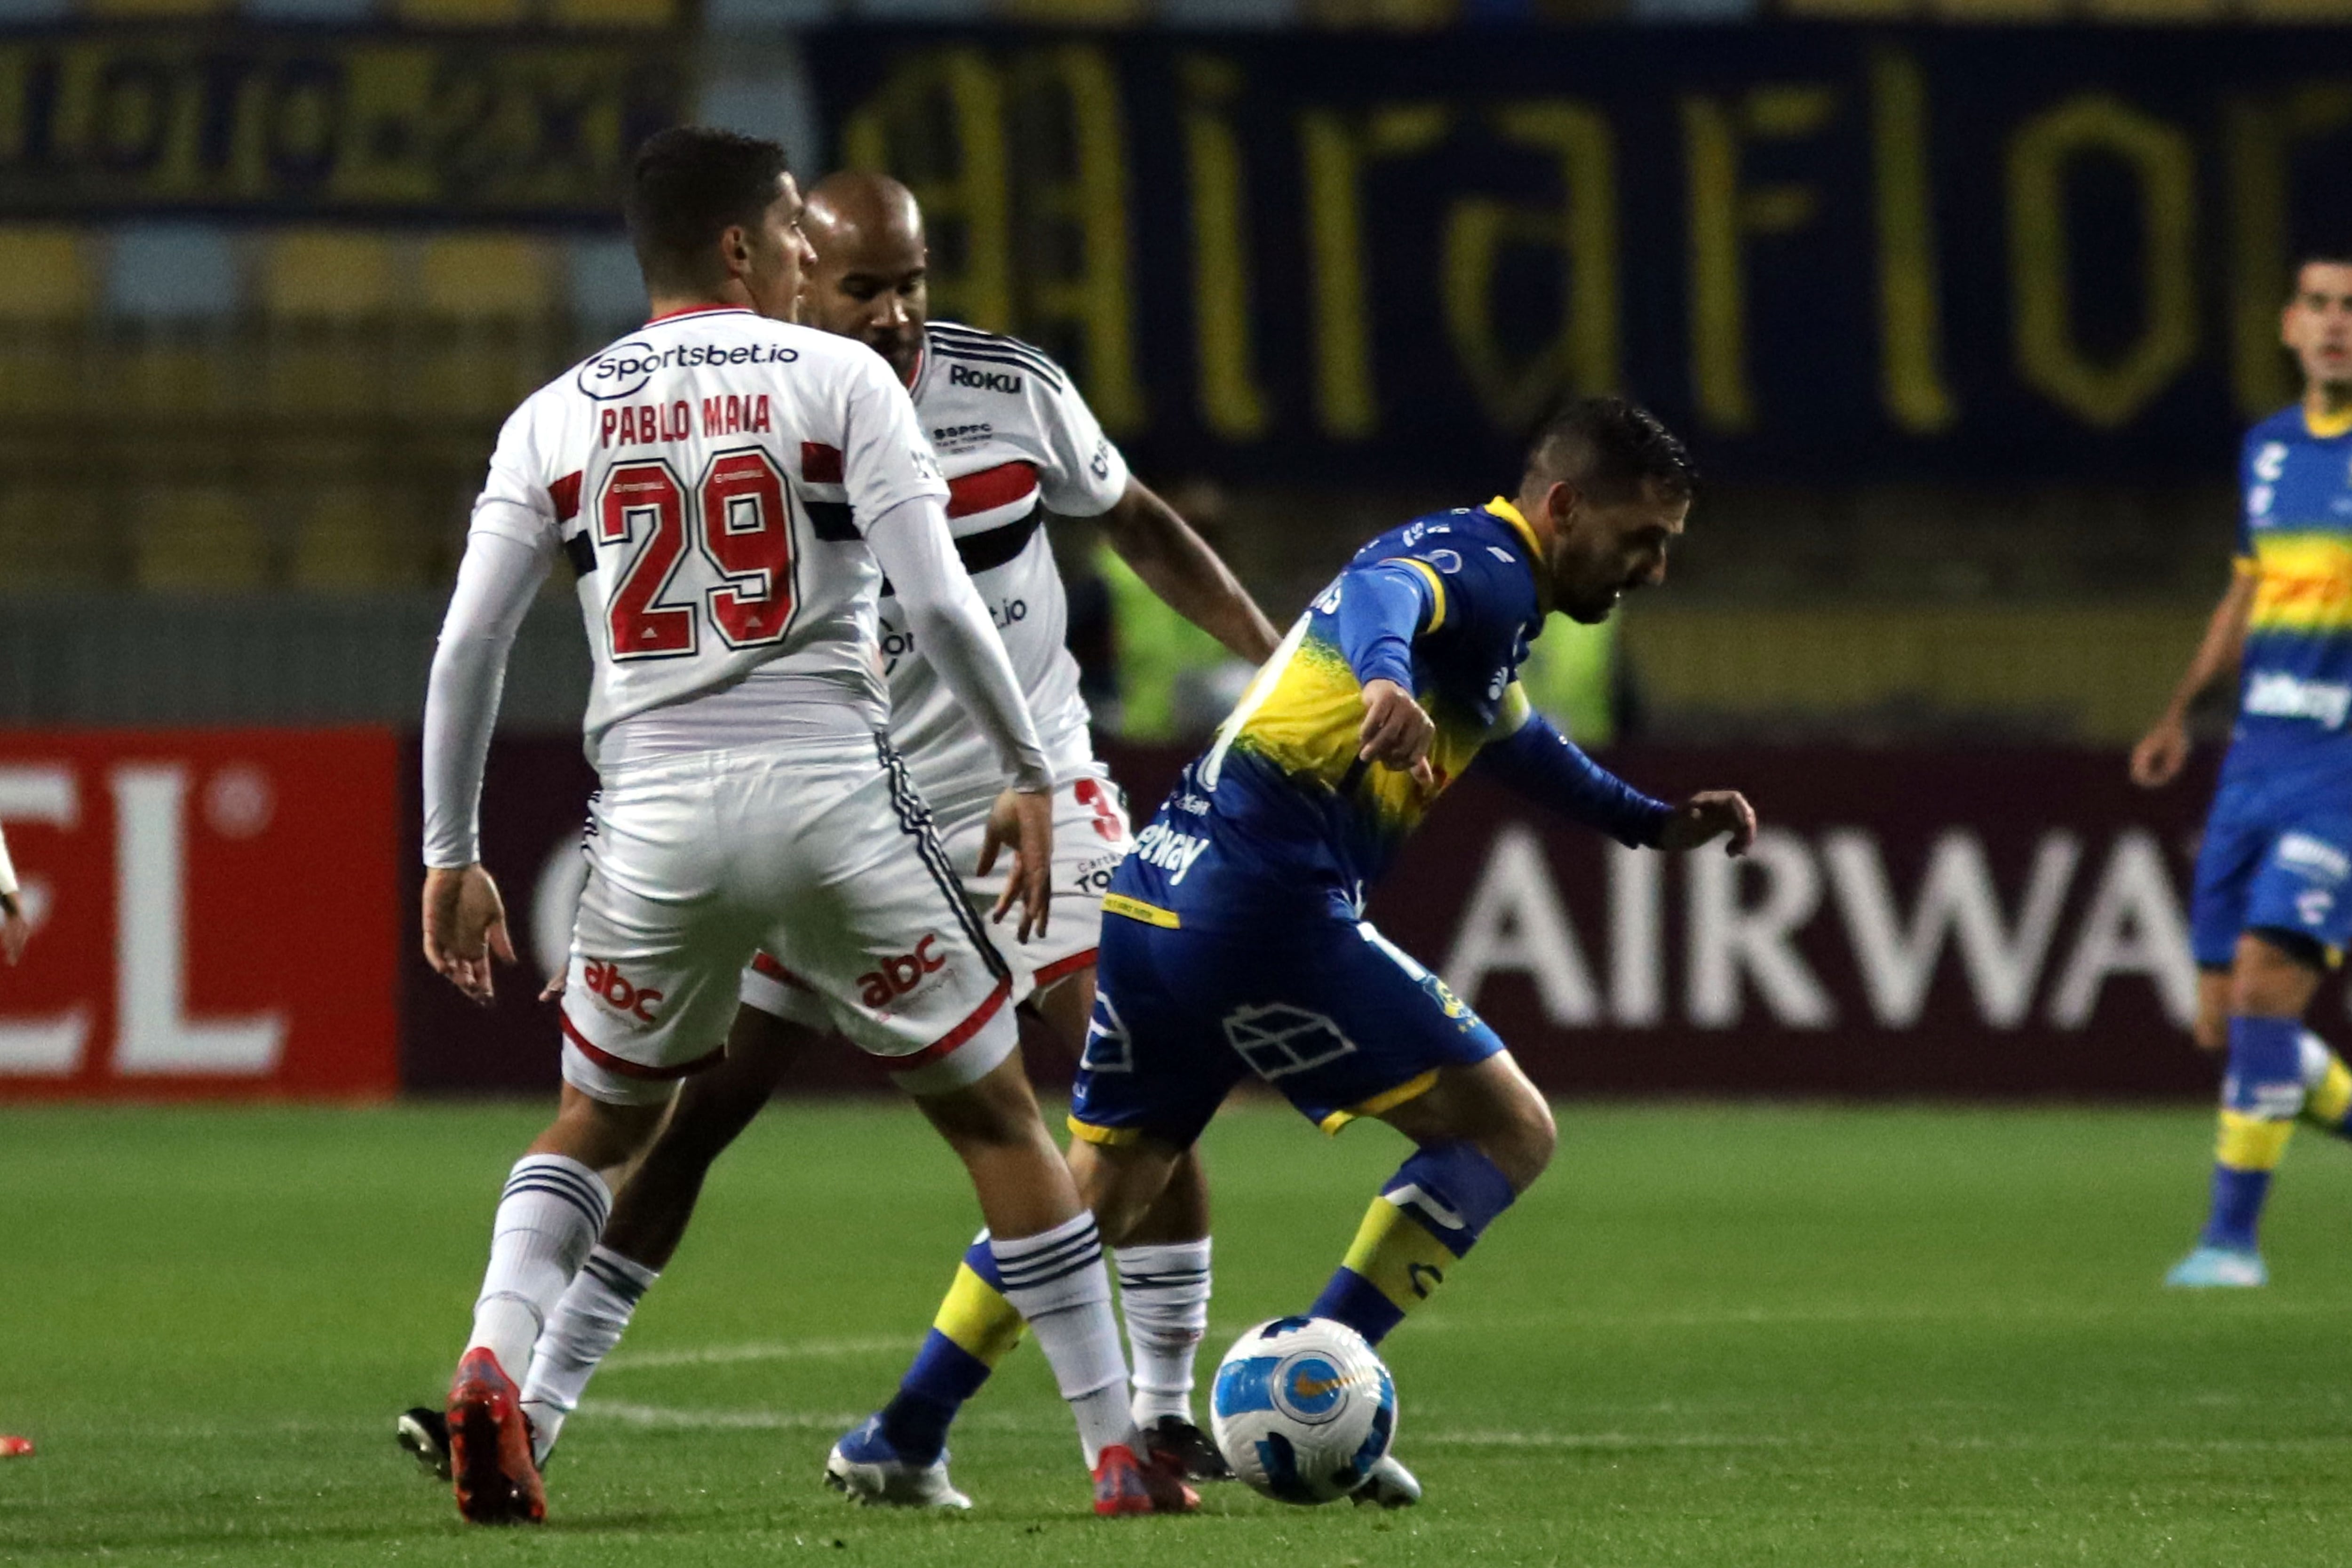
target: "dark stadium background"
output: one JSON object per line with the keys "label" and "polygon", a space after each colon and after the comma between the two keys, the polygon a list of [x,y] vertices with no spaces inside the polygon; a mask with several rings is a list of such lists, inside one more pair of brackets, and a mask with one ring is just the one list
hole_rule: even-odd
{"label": "dark stadium background", "polygon": [[[556,1040],[528,961],[488,1016],[438,992],[414,959],[415,731],[432,636],[491,434],[522,392],[634,323],[642,301],[613,216],[616,173],[646,131],[689,116],[781,136],[803,169],[886,164],[915,185],[931,221],[935,313],[1024,335],[1061,355],[1146,479],[1193,502],[1277,620],[1293,613],[1358,540],[1418,510],[1507,489],[1518,429],[1564,390],[1626,390],[1687,435],[1708,480],[1671,584],[1623,613],[1612,754],[1641,779],[1746,787],[1782,837],[1741,872],[1669,867],[1643,895],[1591,845],[1473,789],[1443,814],[1379,909],[1406,942],[1455,976],[1560,1091],[2195,1097],[2210,1074],[2185,1043],[2180,902],[2203,784],[2146,796],[2122,782],[2122,752],[2173,680],[2227,568],[2237,432],[2293,393],[2273,326],[2289,258],[2352,198],[2352,99],[2325,63],[2343,41],[2323,4],[1636,0],[1623,5],[1473,0],[940,0],[919,14],[748,0],[8,1],[0,19],[0,812],[47,924],[0,984],[0,1097],[432,1094],[551,1083]],[[491,782],[489,848],[527,930],[580,810],[581,634],[558,585],[518,647]],[[1937,855],[1958,855],[2005,947],[1967,952],[1922,892]],[[1186,742],[1121,736],[1107,702],[1104,742],[1145,810]],[[132,963],[135,908],[179,900],[178,975]],[[1110,647],[1083,523],[1059,531],[1095,656]],[[2065,862],[2055,924],[2022,929],[2043,855]],[[292,961],[255,963],[247,936],[260,888]],[[126,767],[180,805],[134,832]],[[241,1056],[204,1029],[224,1018],[278,1032]],[[860,1081],[847,1063],[811,1064],[809,1088]]]}

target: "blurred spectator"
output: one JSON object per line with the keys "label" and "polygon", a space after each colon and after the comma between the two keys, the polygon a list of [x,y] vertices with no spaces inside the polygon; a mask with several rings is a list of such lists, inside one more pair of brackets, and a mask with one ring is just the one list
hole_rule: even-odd
{"label": "blurred spectator", "polygon": [[[1255,671],[1160,599],[1106,543],[1097,545],[1093,564],[1108,601],[1116,692],[1109,704],[1090,697],[1100,730],[1132,742],[1189,742],[1212,733],[1240,697]],[[1169,489],[1166,498],[1212,548],[1225,553],[1221,524],[1225,504],[1223,492],[1210,481],[1192,479]],[[1072,616],[1074,650],[1077,645],[1078,611],[1074,602]]]}
{"label": "blurred spectator", "polygon": [[1559,723],[1580,746],[1602,746],[1635,737],[1640,728],[1639,700],[1619,645],[1619,616],[1598,626],[1587,626],[1553,616],[1532,645],[1519,676],[1534,707]]}
{"label": "blurred spectator", "polygon": [[[31,933],[31,925],[24,908],[19,889],[6,848],[5,836],[0,836],[0,954],[11,967],[18,963]],[[3,1443],[16,1439],[0,1439]]]}

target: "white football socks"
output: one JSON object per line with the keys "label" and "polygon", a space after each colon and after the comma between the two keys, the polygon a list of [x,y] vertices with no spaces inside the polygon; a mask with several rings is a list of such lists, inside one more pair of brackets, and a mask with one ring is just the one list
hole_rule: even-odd
{"label": "white football socks", "polygon": [[497,1212],[489,1259],[467,1348],[488,1347],[510,1378],[527,1377],[531,1350],[549,1314],[595,1243],[609,1213],[611,1194],[595,1170],[561,1154],[525,1155],[512,1169]]}
{"label": "white football socks", "polygon": [[1211,1242],[1204,1238],[1196,1241],[1120,1247],[1114,1256],[1134,1369],[1133,1418],[1138,1426],[1146,1427],[1166,1415],[1192,1423],[1195,1356],[1206,1332],[1211,1289]]}
{"label": "white football socks", "polygon": [[529,1377],[520,1398],[532,1425],[535,1461],[543,1464],[567,1416],[575,1409],[594,1372],[621,1339],[641,1298],[658,1277],[658,1272],[601,1245],[593,1248],[549,1317],[533,1351]]}
{"label": "white football socks", "polygon": [[1127,1441],[1133,1430],[1128,1403],[1128,1377],[1097,1230],[1091,1214],[1083,1214],[1045,1232],[1015,1240],[993,1236],[990,1243],[1007,1300],[1024,1316],[1054,1370],[1058,1387],[1075,1414],[1087,1468],[1093,1470],[1104,1447]]}

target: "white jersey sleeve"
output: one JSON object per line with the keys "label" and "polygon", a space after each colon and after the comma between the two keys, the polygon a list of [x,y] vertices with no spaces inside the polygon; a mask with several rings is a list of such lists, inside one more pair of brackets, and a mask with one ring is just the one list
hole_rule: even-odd
{"label": "white jersey sleeve", "polygon": [[840,406],[843,417],[836,439],[841,449],[844,486],[853,521],[863,534],[866,523],[907,501],[926,497],[944,502],[949,492],[938,463],[925,437],[911,398],[879,355],[869,352],[850,360]]}
{"label": "white jersey sleeve", "polygon": [[[561,544],[559,508],[550,486],[555,477],[537,448],[541,430],[546,424],[541,395],[521,404],[502,426],[485,484],[474,505],[468,533],[486,533],[506,538],[539,554],[551,554]],[[576,510],[576,479],[570,506]]]}
{"label": "white jersey sleeve", "polygon": [[515,635],[552,562],[552,532],[544,534],[537,545],[517,539],[503,527],[478,525],[471,531],[428,678],[422,744],[425,866],[456,868],[478,860],[478,807],[484,770],[503,686],[505,668]]}
{"label": "white jersey sleeve", "polygon": [[1089,406],[1067,375],[1033,377],[1031,395],[1044,457],[1038,469],[1042,499],[1048,510],[1066,517],[1094,517],[1108,511],[1121,500],[1129,481],[1129,471],[1121,452],[1103,432]]}

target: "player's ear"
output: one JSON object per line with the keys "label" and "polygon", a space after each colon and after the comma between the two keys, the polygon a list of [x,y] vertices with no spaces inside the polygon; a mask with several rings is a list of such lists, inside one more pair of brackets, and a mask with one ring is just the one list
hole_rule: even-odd
{"label": "player's ear", "polygon": [[751,270],[751,248],[749,231],[741,226],[729,226],[720,235],[719,244],[720,257],[730,280],[743,276]]}
{"label": "player's ear", "polygon": [[1556,530],[1565,531],[1583,498],[1576,487],[1567,479],[1557,479],[1549,487],[1544,499],[1544,509],[1549,521]]}

